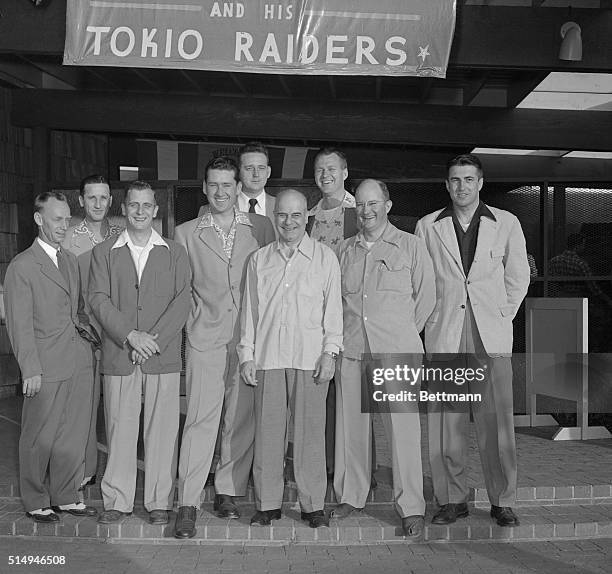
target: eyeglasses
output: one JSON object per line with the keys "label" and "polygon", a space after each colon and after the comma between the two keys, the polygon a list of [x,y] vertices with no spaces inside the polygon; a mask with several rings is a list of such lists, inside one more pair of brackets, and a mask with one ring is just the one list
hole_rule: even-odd
{"label": "eyeglasses", "polygon": [[374,208],[377,204],[381,203],[385,203],[385,201],[383,200],[378,200],[376,201],[369,201],[365,203],[361,202],[357,202],[355,205],[356,209],[361,210],[362,210],[366,207],[370,208]]}

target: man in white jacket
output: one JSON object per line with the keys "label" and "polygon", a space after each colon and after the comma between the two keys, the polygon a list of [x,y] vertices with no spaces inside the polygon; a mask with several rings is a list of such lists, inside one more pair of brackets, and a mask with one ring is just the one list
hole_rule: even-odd
{"label": "man in white jacket", "polygon": [[[513,332],[512,321],[528,289],[530,272],[523,233],[518,219],[512,213],[483,204],[479,195],[484,183],[482,165],[476,156],[467,153],[449,161],[446,184],[452,203],[447,207],[427,215],[417,223],[416,234],[424,239],[433,262],[436,276],[436,306],[425,327],[425,346],[428,354],[461,354],[471,366],[475,363],[488,372],[485,383],[477,386],[482,393],[482,402],[471,404],[486,486],[491,506],[491,515],[500,526],[516,526],[519,522],[511,507],[516,499],[517,464],[513,422],[512,370],[511,359]],[[448,524],[468,515],[467,499],[468,493],[465,468],[468,434],[468,408],[444,403],[429,404],[428,416],[430,461],[435,495],[441,510],[433,517],[433,524]]]}

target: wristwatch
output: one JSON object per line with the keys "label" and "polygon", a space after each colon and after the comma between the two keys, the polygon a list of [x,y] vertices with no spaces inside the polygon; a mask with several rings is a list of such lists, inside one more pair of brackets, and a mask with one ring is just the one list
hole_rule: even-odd
{"label": "wristwatch", "polygon": [[324,354],[327,354],[330,355],[335,361],[338,357],[338,353],[337,353],[330,351],[324,351]]}

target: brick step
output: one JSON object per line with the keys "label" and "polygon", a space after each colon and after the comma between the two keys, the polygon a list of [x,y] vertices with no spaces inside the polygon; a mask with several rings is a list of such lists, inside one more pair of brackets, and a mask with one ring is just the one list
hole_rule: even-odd
{"label": "brick step", "polygon": [[[40,525],[25,516],[20,503],[4,499],[0,504],[0,535],[95,538],[154,543],[179,543],[202,544],[208,543],[257,544],[369,544],[403,542],[399,527],[400,520],[391,505],[375,505],[342,521],[332,520],[329,528],[312,529],[300,520],[299,508],[294,505],[283,505],[283,519],[273,522],[272,527],[250,526],[248,521],[254,512],[254,506],[245,504],[241,506],[242,517],[237,520],[218,519],[212,512],[212,505],[207,502],[199,512],[196,537],[187,541],[177,541],[172,536],[175,513],[172,514],[170,526],[154,526],[147,523],[147,514],[142,508],[136,509],[134,514],[112,525],[100,525],[92,518],[77,518],[63,514],[61,522],[53,525]],[[501,528],[489,516],[488,509],[471,508],[469,517],[449,526],[431,525],[432,509],[427,510],[424,542],[536,540],[612,537],[612,504],[594,504],[589,505],[530,506],[522,508],[519,513],[521,525],[514,528]]]}
{"label": "brick step", "polygon": [[[612,484],[582,484],[578,485],[548,486],[524,486],[517,489],[517,507],[537,505],[598,504],[607,503],[612,505]],[[379,482],[378,487],[369,493],[367,504],[388,504],[393,502],[393,491],[389,484]],[[486,489],[482,487],[470,488],[469,501],[477,507],[488,507],[489,503]],[[96,484],[85,489],[84,498],[89,503],[96,504],[102,501],[100,486]],[[0,498],[19,498],[19,486],[12,484],[0,484]],[[283,500],[287,503],[295,503],[297,499],[297,489],[295,483],[287,482],[285,488]],[[201,503],[213,502],[215,493],[213,486],[208,486],[201,493]],[[237,504],[251,504],[255,501],[253,488],[249,484],[246,496],[237,499]],[[424,483],[424,492],[426,501],[433,502],[433,494],[430,477],[426,476]],[[331,484],[329,484],[325,500],[327,504],[335,504],[336,500]],[[143,492],[140,472],[136,492],[136,500],[142,500]]]}

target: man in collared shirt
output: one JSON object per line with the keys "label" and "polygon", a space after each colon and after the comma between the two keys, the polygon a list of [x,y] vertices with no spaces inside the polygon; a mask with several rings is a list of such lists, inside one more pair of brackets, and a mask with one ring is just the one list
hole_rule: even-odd
{"label": "man in collared shirt", "polygon": [[284,486],[283,468],[288,420],[293,424],[294,470],[302,516],[313,528],[329,525],[323,509],[326,486],[325,455],[324,449],[325,403],[328,383],[334,372],[335,359],[342,346],[342,312],[340,290],[340,272],[337,258],[331,249],[306,235],[307,201],[303,194],[292,189],[282,191],[277,197],[275,217],[279,240],[257,251],[249,260],[241,316],[241,335],[238,352],[242,377],[247,384],[255,387],[255,451],[253,469],[257,513],[251,518],[251,524],[269,525],[272,520],[280,518]]}
{"label": "man in collared shirt", "polygon": [[236,350],[241,293],[247,258],[260,247],[274,240],[272,224],[266,217],[252,213],[245,213],[236,209],[236,197],[242,187],[238,179],[238,167],[233,159],[219,156],[206,165],[204,191],[209,202],[200,216],[177,227],[175,237],[186,248],[193,272],[191,309],[186,326],[186,371],[187,411],[182,440],[179,468],[179,510],[175,527],[175,537],[190,538],[196,534],[196,514],[200,504],[200,496],[212,463],[222,410],[224,414],[221,430],[221,456],[215,475],[215,509],[222,518],[239,518],[240,512],[232,497],[245,495],[253,457],[254,425],[252,389],[240,382]]}
{"label": "man in collared shirt", "polygon": [[[79,189],[79,204],[84,210],[85,216],[79,224],[69,227],[61,246],[76,255],[78,260],[82,291],[86,309],[96,330],[100,332],[100,327],[90,311],[88,300],[88,292],[89,272],[91,260],[91,251],[94,246],[105,240],[118,235],[122,232],[123,228],[113,224],[108,220],[107,215],[112,203],[110,188],[106,179],[100,175],[94,174],[86,177],[81,181]],[[96,351],[96,367],[94,373],[94,380],[92,409],[88,439],[85,455],[83,478],[81,486],[95,482],[95,476],[97,469],[97,416],[100,394],[99,351]]]}
{"label": "man in collared shirt", "polygon": [[[483,171],[479,158],[468,153],[449,161],[446,187],[452,202],[451,206],[425,216],[417,223],[416,234],[424,239],[433,262],[436,275],[436,307],[425,328],[425,344],[428,354],[460,354],[468,368],[481,368],[487,373],[485,382],[473,390],[482,391],[482,401],[471,404],[492,516],[500,526],[516,526],[519,522],[511,507],[516,499],[517,464],[514,433],[511,354],[513,333],[512,321],[528,289],[530,276],[524,237],[519,221],[512,213],[483,204],[479,195],[483,185]],[[428,407],[429,451],[435,497],[441,508],[431,521],[436,524],[448,524],[468,515],[466,474],[465,470],[468,434],[468,412],[465,406],[429,403]]]}
{"label": "man in collared shirt", "polygon": [[[369,179],[360,184],[356,193],[356,207],[361,226],[361,233],[343,243],[340,254],[344,316],[344,349],[337,373],[336,457],[334,487],[339,504],[331,515],[336,518],[344,518],[365,506],[370,487],[371,449],[371,414],[362,412],[361,402],[362,390],[361,379],[364,354],[410,353],[420,367],[423,348],[419,334],[435,305],[435,282],[431,260],[421,239],[397,229],[388,220],[388,213],[392,205],[386,185],[381,181]],[[391,447],[393,470],[393,484],[396,507],[402,519],[402,529],[408,538],[417,538],[422,535],[425,504],[423,496],[419,412],[415,408],[413,412],[385,412],[381,414]]]}
{"label": "man in collared shirt", "polygon": [[70,221],[70,210],[65,195],[54,192],[47,192],[36,196],[34,219],[38,227],[38,235],[31,247],[15,257],[8,266],[5,281],[6,313],[8,335],[22,375],[24,397],[19,445],[20,492],[27,516],[40,523],[59,522],[58,512],[68,512],[76,516],[95,516],[96,510],[78,502],[78,490],[82,477],[82,468],[91,408],[93,380],[91,340],[92,334],[82,301],[76,257],[60,248]]}
{"label": "man in collared shirt", "polygon": [[[345,183],[348,177],[348,168],[347,157],[340,149],[332,147],[324,147],[317,152],[314,162],[314,179],[322,195],[321,199],[309,213],[307,232],[312,238],[325,244],[338,254],[344,239],[352,237],[358,232],[354,196],[346,190]],[[326,403],[326,462],[328,478],[333,478],[334,471],[335,441],[336,392],[334,378],[330,381]],[[373,474],[375,466],[375,459],[373,455],[372,486],[377,485]]]}
{"label": "man in collared shirt", "polygon": [[106,431],[108,443],[108,459],[101,487],[105,510],[99,517],[99,522],[106,524],[115,522],[133,511],[137,470],[137,445],[142,394],[144,394],[144,457],[145,469],[144,504],[152,524],[166,524],[173,504],[173,483],[176,472],[177,444],[179,417],[179,385],[181,365],[181,333],[188,314],[190,302],[190,267],[184,248],[173,241],[161,237],[152,227],[158,208],[153,190],[147,182],[136,181],[129,183],[122,209],[128,227],[117,237],[113,237],[94,247],[92,254],[89,295],[91,307],[103,329],[102,340],[102,372],[104,376],[104,400]]}

